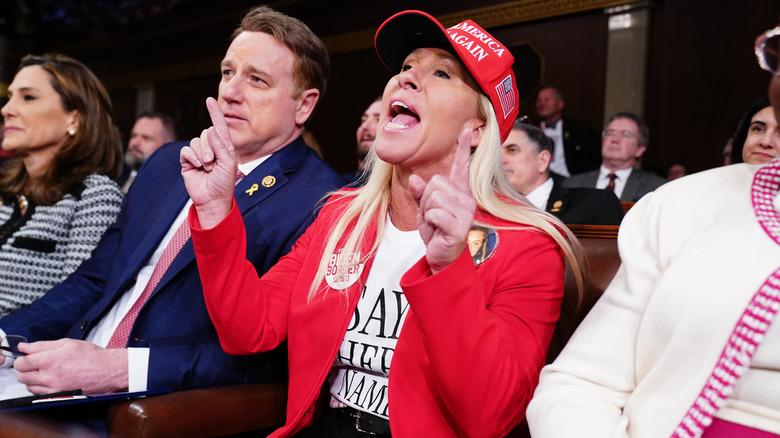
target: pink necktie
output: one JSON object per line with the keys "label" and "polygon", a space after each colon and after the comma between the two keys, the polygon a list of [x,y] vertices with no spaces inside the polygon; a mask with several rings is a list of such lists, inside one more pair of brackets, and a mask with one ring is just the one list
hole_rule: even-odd
{"label": "pink necktie", "polygon": [[[129,311],[123,318],[108,343],[106,348],[125,348],[127,344],[133,325],[141,309],[147,301],[172,262],[178,253],[190,237],[190,228],[186,217],[185,220],[171,239],[157,263],[150,279],[148,283],[137,300],[133,305]],[[237,182],[241,180],[245,175],[238,169],[236,177]]]}
{"label": "pink necktie", "polygon": [[189,238],[190,236],[190,228],[186,218],[168,244],[158,262],[148,283],[139,297],[128,312],[121,321],[112,337],[108,343],[107,348],[122,348],[126,347],[133,324],[141,309],[147,301],[173,260]]}

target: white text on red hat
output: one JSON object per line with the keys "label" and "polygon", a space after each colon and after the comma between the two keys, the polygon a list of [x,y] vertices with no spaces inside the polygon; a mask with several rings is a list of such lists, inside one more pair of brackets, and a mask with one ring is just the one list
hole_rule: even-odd
{"label": "white text on red hat", "polygon": [[[493,51],[497,56],[501,57],[505,50],[501,44],[488,35],[483,32],[479,27],[467,22],[463,22],[447,30],[451,39],[456,43],[462,46],[479,61],[488,56],[487,50]],[[479,41],[475,41],[463,34],[459,34],[456,30],[461,30],[475,37]],[[487,49],[482,45],[478,43],[483,42]]]}

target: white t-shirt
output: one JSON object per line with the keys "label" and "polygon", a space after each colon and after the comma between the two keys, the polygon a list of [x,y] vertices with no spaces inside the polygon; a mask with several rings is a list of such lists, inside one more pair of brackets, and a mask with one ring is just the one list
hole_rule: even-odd
{"label": "white t-shirt", "polygon": [[407,270],[425,255],[425,246],[418,231],[403,232],[397,229],[388,218],[386,226],[365,285],[335,361],[330,380],[331,407],[347,406],[388,419],[388,376],[396,343],[409,308],[408,303],[400,287],[400,279]]}

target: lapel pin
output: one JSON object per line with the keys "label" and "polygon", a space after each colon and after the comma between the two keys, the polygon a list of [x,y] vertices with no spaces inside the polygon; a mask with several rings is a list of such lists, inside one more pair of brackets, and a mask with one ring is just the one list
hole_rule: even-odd
{"label": "lapel pin", "polygon": [[563,204],[561,200],[558,200],[553,203],[553,207],[551,210],[551,212],[558,212],[562,206],[562,204]]}
{"label": "lapel pin", "polygon": [[252,196],[256,190],[257,191],[259,189],[258,185],[255,183],[248,189],[244,192],[246,193],[250,196]]}
{"label": "lapel pin", "polygon": [[[264,177],[261,183],[264,187],[271,187],[275,184],[276,180],[274,176],[269,175],[265,177]],[[256,187],[256,184],[255,186],[252,187]]]}

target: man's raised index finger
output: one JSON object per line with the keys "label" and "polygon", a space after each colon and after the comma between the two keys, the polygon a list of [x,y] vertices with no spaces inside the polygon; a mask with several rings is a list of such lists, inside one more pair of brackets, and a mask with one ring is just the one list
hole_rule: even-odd
{"label": "man's raised index finger", "polygon": [[208,97],[206,101],[207,108],[213,125],[219,138],[226,144],[231,143],[229,130],[222,111],[217,101],[212,97]]}

